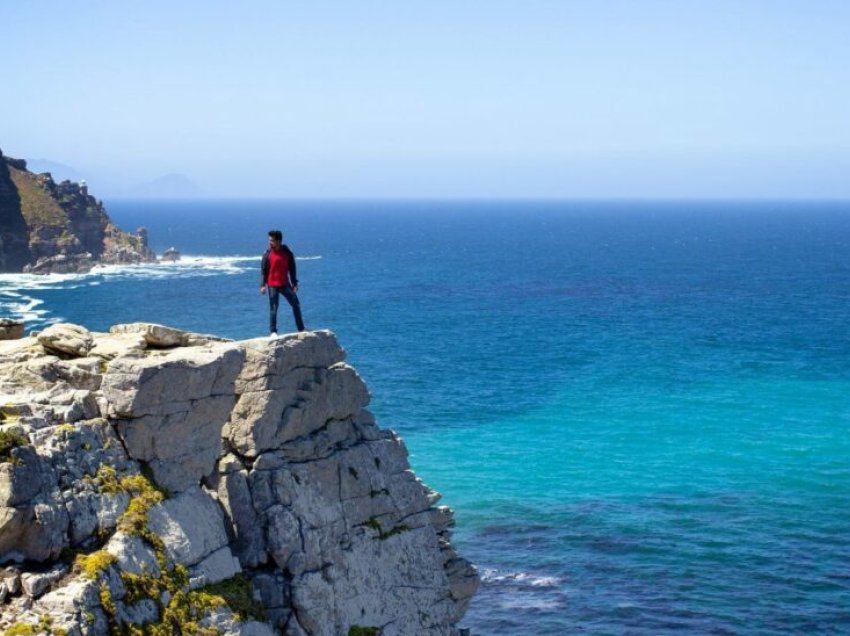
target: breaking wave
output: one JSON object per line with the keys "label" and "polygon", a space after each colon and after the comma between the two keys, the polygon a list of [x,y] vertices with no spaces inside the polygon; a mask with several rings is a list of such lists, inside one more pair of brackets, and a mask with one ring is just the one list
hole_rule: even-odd
{"label": "breaking wave", "polygon": [[522,572],[502,572],[495,569],[484,569],[481,573],[481,578],[483,583],[487,584],[542,588],[556,587],[562,583],[564,579],[560,577],[552,576],[545,576]]}
{"label": "breaking wave", "polygon": [[556,611],[566,606],[567,596],[563,586],[565,579],[561,577],[535,574],[527,572],[509,572],[486,568],[481,571],[482,589],[479,594],[482,598],[504,610],[539,612]]}
{"label": "breaking wave", "polygon": [[[135,264],[131,265],[113,265],[99,266],[86,273],[37,275],[33,274],[0,274],[0,317],[6,317],[21,321],[30,326],[55,322],[58,318],[48,318],[49,310],[43,307],[44,301],[32,293],[48,290],[68,290],[98,286],[105,283],[139,280],[179,279],[228,275],[236,275],[258,268],[259,256],[225,256],[221,257],[184,255],[179,261]],[[305,257],[311,260],[319,257]]]}

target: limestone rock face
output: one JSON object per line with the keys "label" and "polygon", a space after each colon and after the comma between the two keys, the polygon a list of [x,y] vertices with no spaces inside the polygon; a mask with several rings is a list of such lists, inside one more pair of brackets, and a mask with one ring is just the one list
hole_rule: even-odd
{"label": "limestone rock face", "polygon": [[479,583],[477,571],[451,547],[452,512],[411,472],[403,442],[392,431],[380,429],[367,409],[370,393],[330,331],[309,332],[237,342],[141,323],[114,326],[107,335],[72,325],[54,325],[37,336],[0,342],[0,439],[0,631],[17,622],[36,626],[44,613],[72,634],[106,634],[142,625],[163,624],[166,630],[190,620],[223,634],[338,635],[354,627],[378,629],[381,635],[454,634]]}

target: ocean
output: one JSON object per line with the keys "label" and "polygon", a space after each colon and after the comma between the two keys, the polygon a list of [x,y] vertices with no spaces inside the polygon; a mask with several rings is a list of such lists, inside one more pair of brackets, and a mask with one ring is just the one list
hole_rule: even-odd
{"label": "ocean", "polygon": [[[31,330],[62,319],[99,331],[121,322],[150,321],[239,339],[266,334],[268,300],[259,294],[259,261],[269,229],[280,228],[297,256],[302,307],[308,328],[331,328],[370,388],[378,423],[403,435],[414,471],[456,511],[455,545],[481,569],[483,584],[462,624],[476,634],[850,634],[850,202],[236,201],[122,201],[106,202],[111,216],[124,230],[146,225],[155,252],[174,246],[185,256],[181,263],[109,268],[75,276],[0,275],[0,315],[23,318]],[[279,322],[282,332],[294,324],[283,302]]]}

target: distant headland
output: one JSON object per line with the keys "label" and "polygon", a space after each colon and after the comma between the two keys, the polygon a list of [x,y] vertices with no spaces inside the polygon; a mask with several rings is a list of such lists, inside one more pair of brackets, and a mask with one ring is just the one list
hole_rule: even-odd
{"label": "distant headland", "polygon": [[146,229],[140,228],[134,233],[123,232],[112,222],[101,201],[90,195],[84,180],[78,183],[66,180],[56,184],[50,173],[37,174],[29,171],[25,160],[5,157],[0,150],[0,272],[55,273],[84,273],[99,264],[126,264],[156,261],[156,255],[148,246]]}

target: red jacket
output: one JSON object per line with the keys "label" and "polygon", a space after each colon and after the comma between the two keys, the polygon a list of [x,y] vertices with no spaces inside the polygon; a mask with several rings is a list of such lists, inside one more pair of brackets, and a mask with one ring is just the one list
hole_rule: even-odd
{"label": "red jacket", "polygon": [[[296,264],[296,260],[292,251],[284,244],[280,248],[281,255],[288,257],[287,276],[293,287],[298,285]],[[267,286],[270,272],[270,259],[271,247],[263,255],[261,263],[261,285]],[[288,282],[284,280],[284,285]]]}

